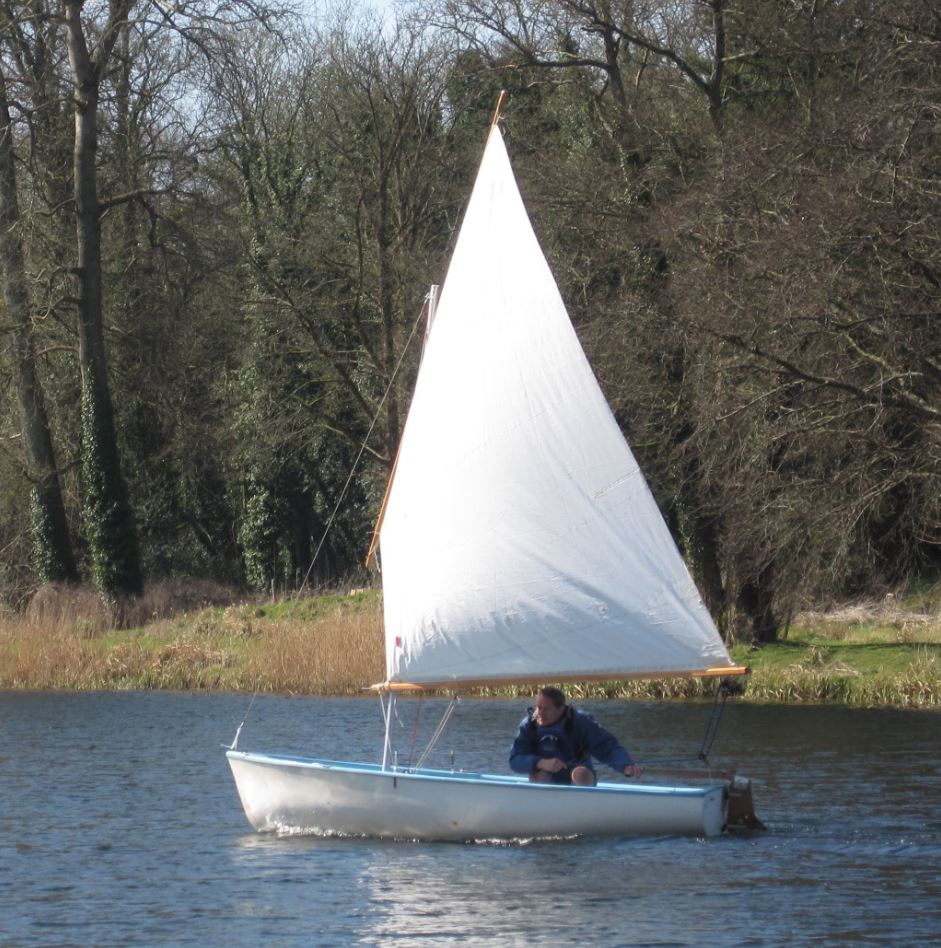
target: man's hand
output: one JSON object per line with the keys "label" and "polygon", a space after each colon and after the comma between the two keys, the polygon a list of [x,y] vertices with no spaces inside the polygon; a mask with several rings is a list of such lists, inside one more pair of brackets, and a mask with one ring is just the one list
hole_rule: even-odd
{"label": "man's hand", "polygon": [[624,775],[629,778],[638,777],[643,773],[642,768],[635,764],[631,764],[624,767]]}

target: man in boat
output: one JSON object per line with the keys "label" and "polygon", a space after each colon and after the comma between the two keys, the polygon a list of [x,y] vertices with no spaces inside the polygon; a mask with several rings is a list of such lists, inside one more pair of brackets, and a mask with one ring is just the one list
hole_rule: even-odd
{"label": "man in boat", "polygon": [[640,770],[614,736],[598,724],[591,715],[567,705],[564,693],[558,688],[548,686],[540,689],[535,708],[529,708],[520,725],[512,747],[509,762],[515,772],[528,774],[531,782],[595,786],[597,779],[592,763],[593,757],[630,777],[639,776]]}

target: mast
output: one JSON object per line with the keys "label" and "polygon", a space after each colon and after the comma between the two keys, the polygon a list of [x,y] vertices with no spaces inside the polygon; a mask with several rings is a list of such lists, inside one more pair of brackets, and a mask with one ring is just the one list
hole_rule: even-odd
{"label": "mast", "polygon": [[[379,543],[382,524],[397,466],[402,438],[400,437],[399,442],[387,482],[380,509],[368,549],[365,564],[367,569],[373,568],[376,563],[376,555]],[[424,342],[426,346],[431,328],[437,303],[438,285],[432,285],[426,298],[419,318],[424,316],[426,323]]]}
{"label": "mast", "polygon": [[498,123],[501,118],[502,109],[507,96],[506,89],[500,91],[495,109],[490,126],[491,130]]}
{"label": "mast", "polygon": [[[399,449],[397,449],[371,539],[365,560],[365,565],[368,570],[376,565],[377,555],[382,525],[384,519],[392,484],[394,480],[399,458]],[[425,341],[426,346],[431,331],[438,299],[439,285],[432,285],[423,308],[423,312],[426,318]],[[488,135],[496,127],[502,116],[502,110],[508,94],[505,89],[499,92],[498,98],[488,131]],[[402,440],[400,435],[399,448]]]}

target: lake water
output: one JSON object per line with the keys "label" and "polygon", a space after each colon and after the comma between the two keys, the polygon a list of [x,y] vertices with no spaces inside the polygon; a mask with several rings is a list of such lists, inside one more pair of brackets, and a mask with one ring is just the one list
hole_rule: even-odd
{"label": "lake water", "polygon": [[[769,828],[766,833],[705,840],[679,838],[584,840],[506,845],[427,844],[269,836],[254,833],[243,816],[221,745],[229,742],[250,705],[246,696],[157,693],[41,694],[0,693],[0,941],[1,945],[252,945],[439,944],[760,945],[941,944],[941,714],[824,708],[729,706],[711,757],[753,777],[758,812]],[[257,698],[248,714],[239,747],[378,760],[382,725],[376,699]],[[701,705],[586,704],[642,760],[654,765],[696,756],[709,711]],[[504,771],[507,747],[524,708],[520,702],[464,700],[429,765],[457,767]],[[417,731],[420,751],[444,704],[427,701]],[[410,717],[400,724],[400,763],[407,758],[413,727]]]}

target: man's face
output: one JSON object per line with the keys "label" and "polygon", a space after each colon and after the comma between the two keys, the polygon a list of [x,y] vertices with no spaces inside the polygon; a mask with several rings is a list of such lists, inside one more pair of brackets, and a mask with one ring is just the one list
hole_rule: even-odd
{"label": "man's face", "polygon": [[555,705],[548,697],[540,694],[537,698],[535,709],[535,720],[537,724],[542,727],[548,727],[553,725],[559,721],[563,715],[565,708],[564,704],[560,707]]}

